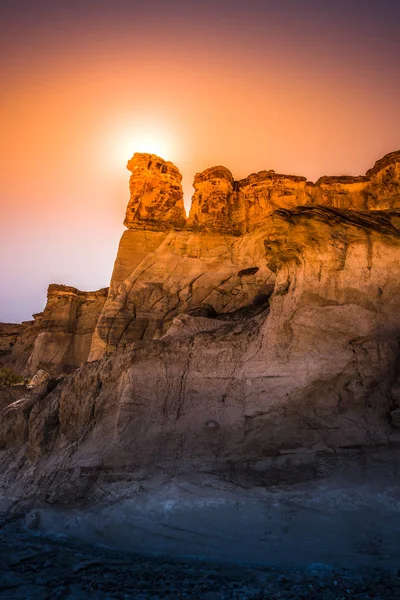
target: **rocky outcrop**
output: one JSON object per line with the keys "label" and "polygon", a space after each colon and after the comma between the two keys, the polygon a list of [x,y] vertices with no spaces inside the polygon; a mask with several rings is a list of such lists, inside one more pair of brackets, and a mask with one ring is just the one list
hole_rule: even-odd
{"label": "rocky outcrop", "polygon": [[33,315],[34,320],[18,324],[0,323],[0,364],[10,367],[18,374],[28,376],[36,373],[38,369],[43,368],[53,376],[70,372],[80,366],[88,357],[95,327],[107,297],[108,289],[106,288],[93,292],[83,292],[69,286],[51,284],[48,289],[47,300],[44,312]]}
{"label": "rocky outcrop", "polygon": [[197,176],[190,218],[183,220],[179,174],[174,166],[150,155],[135,155],[131,164],[131,206],[108,291],[83,292],[64,286],[50,286],[46,310],[31,323],[0,328],[4,362],[14,366],[24,356],[33,371],[40,370],[28,386],[18,385],[0,391],[0,503],[16,514],[35,508],[24,520],[28,526],[143,551],[173,551],[234,560],[293,561],[295,556],[308,563],[356,560],[398,566],[399,544],[398,494],[400,431],[400,261],[399,152],[383,158],[363,177],[322,178],[314,185],[303,178],[264,171],[236,183],[227,169],[217,166]]}
{"label": "rocky outcrop", "polygon": [[4,323],[0,323],[0,364],[12,368],[17,374],[22,374],[26,371],[26,367],[33,350],[35,341],[38,334],[42,315],[44,313],[40,313],[33,315],[34,319],[32,321],[28,321],[18,324]]}
{"label": "rocky outcrop", "polygon": [[[281,209],[257,230],[257,240],[262,240],[267,268],[275,274],[274,290],[267,303],[254,303],[231,311],[215,311],[213,302],[205,302],[185,315],[178,315],[163,337],[130,343],[100,361],[86,364],[39,401],[7,407],[0,430],[3,447],[3,464],[12,465],[11,457],[16,448],[25,447],[31,461],[40,466],[40,488],[36,474],[22,471],[19,475],[33,494],[51,494],[52,501],[70,502],[79,497],[98,498],[97,479],[107,473],[107,480],[176,476],[185,477],[188,472],[208,473],[241,485],[268,485],[285,482],[305,481],[337,472],[362,452],[393,447],[400,442],[395,401],[398,383],[400,323],[399,286],[400,276],[400,231],[397,225],[398,211],[360,213],[327,207],[302,206],[291,210]],[[14,487],[15,470],[12,466],[4,467],[3,485]],[[236,277],[255,277],[254,267],[246,267]]]}
{"label": "rocky outcrop", "polygon": [[277,209],[282,208],[288,209],[301,205],[322,205],[351,210],[387,210],[400,208],[400,150],[387,155],[376,163],[364,176],[346,176],[322,177],[315,183],[309,182],[305,177],[279,174],[272,170],[259,172],[235,182],[230,172],[224,167],[214,167],[196,175],[194,183],[195,191],[187,226],[236,233],[252,231]]}
{"label": "rocky outcrop", "polygon": [[[400,203],[399,181],[400,153],[392,153],[380,161],[364,177],[323,177],[315,185],[302,177],[277,174],[273,171],[263,171],[236,182],[229,170],[221,166],[207,169],[195,177],[192,204],[189,216],[185,222],[179,171],[172,165],[153,155],[135,154],[127,167],[132,173],[130,181],[131,198],[129,202],[125,224],[130,228],[122,236],[110,285],[110,291],[94,333],[89,360],[97,360],[120,345],[137,340],[158,338],[164,335],[177,315],[205,304],[210,305],[218,313],[229,313],[243,308],[270,295],[275,275],[266,267],[264,241],[259,231],[275,211],[293,209],[298,206],[324,206],[346,210],[354,208],[365,213],[382,208],[394,210]],[[252,268],[252,274],[238,275]],[[393,211],[391,219],[398,218]]]}
{"label": "rocky outcrop", "polygon": [[206,228],[231,234],[239,234],[243,232],[240,226],[244,218],[242,207],[237,200],[237,195],[235,191],[235,182],[231,173],[227,168],[220,166],[207,169],[201,173],[196,174],[193,185],[194,189],[190,213],[187,223],[188,227],[193,229]]}
{"label": "rocky outcrop", "polygon": [[48,289],[47,303],[38,325],[38,331],[32,352],[27,363],[28,372],[35,373],[40,367],[53,375],[70,372],[86,361],[89,354],[94,329],[106,299],[108,290],[107,288],[92,292],[82,292],[70,286],[51,284]]}
{"label": "rocky outcrop", "polygon": [[160,231],[172,228],[181,229],[185,224],[185,213],[181,183],[182,177],[177,168],[170,162],[165,161],[153,154],[142,154],[136,153],[128,163],[127,167],[132,173],[129,184],[130,196],[124,223],[128,228],[155,230]]}
{"label": "rocky outcrop", "polygon": [[0,323],[0,357],[9,355],[11,351],[17,340],[26,329],[32,322],[28,322],[26,323],[20,323],[16,324],[12,323]]}
{"label": "rocky outcrop", "polygon": [[89,360],[97,360],[118,346],[137,340],[159,338],[167,332],[173,320],[177,315],[203,305],[209,305],[218,313],[227,314],[258,302],[266,302],[273,289],[274,274],[267,268],[264,257],[265,253],[262,237],[256,235],[239,238],[232,235],[223,235],[219,233],[172,231],[166,234],[146,232],[148,253],[143,256],[135,251],[143,239],[143,233],[129,230],[122,236],[110,289],[110,293],[96,327]]}
{"label": "rocky outcrop", "polygon": [[193,198],[189,218],[185,216],[180,172],[172,163],[150,154],[135,154],[128,164],[130,172],[130,197],[124,222],[128,229],[122,236],[107,298],[105,290],[88,293],[64,286],[49,286],[48,307],[30,323],[0,325],[0,362],[15,367],[18,372],[33,372],[41,366],[53,374],[72,371],[88,359],[97,360],[117,347],[133,341],[160,338],[165,334],[176,316],[208,304],[218,314],[231,313],[267,300],[271,292],[275,276],[265,261],[265,249],[260,228],[267,224],[274,212],[302,207],[323,207],[332,209],[327,218],[334,218],[335,209],[356,211],[368,230],[368,213],[391,212],[391,223],[398,228],[400,220],[396,211],[400,204],[400,152],[394,152],[379,160],[364,176],[322,177],[315,184],[299,176],[278,174],[271,170],[253,174],[236,182],[230,171],[222,166],[207,169],[195,177]]}
{"label": "rocky outcrop", "polygon": [[[398,424],[399,398],[400,280],[400,220],[398,184],[399,152],[380,160],[363,178],[325,178],[312,185],[303,178],[262,172],[236,183],[227,169],[216,167],[196,176],[192,210],[186,223],[181,220],[180,175],[172,164],[148,155],[135,155],[130,166],[132,171],[129,228],[122,236],[109,291],[83,292],[64,286],[50,286],[47,306],[36,325],[38,332],[29,362],[30,369],[42,368],[53,376],[83,366],[53,389],[49,388],[6,407],[0,427],[4,487],[23,484],[35,494],[60,498],[68,502],[89,495],[99,476],[146,478],[204,472],[245,485],[314,479],[340,469],[353,455],[380,448],[390,450],[400,443]],[[12,462],[16,450],[41,469],[39,477]],[[17,335],[12,327],[4,337]]]}

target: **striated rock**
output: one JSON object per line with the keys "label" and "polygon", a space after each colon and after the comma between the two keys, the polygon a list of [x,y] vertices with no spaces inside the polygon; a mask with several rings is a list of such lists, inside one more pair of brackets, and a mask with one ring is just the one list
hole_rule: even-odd
{"label": "striated rock", "polygon": [[305,177],[294,176],[278,174],[271,170],[253,174],[237,183],[237,193],[239,203],[244,206],[245,212],[245,224],[242,224],[246,231],[252,231],[254,227],[261,223],[278,208],[289,208],[310,202],[310,197],[307,185],[307,181]]}
{"label": "striated rock", "polygon": [[0,412],[9,405],[14,402],[18,400],[27,394],[28,389],[23,383],[18,385],[12,385],[0,386]]}
{"label": "striated rock", "polygon": [[0,362],[7,366],[11,366],[17,373],[29,375],[35,373],[41,368],[53,375],[70,372],[87,360],[95,327],[107,297],[108,287],[94,292],[82,292],[73,287],[55,284],[51,284],[48,289],[47,302],[44,312],[33,315],[34,320],[18,324],[0,324]]}
{"label": "striated rock", "polygon": [[[107,475],[107,482],[175,477],[182,478],[205,473],[234,484],[257,486],[308,481],[339,472],[356,457],[361,462],[379,448],[393,459],[393,450],[400,442],[398,418],[400,311],[400,222],[398,176],[400,152],[382,158],[363,178],[323,178],[313,185],[301,177],[280,175],[267,170],[236,183],[225,167],[216,167],[196,176],[193,206],[186,225],[181,218],[180,175],[172,164],[149,155],[135,155],[130,165],[132,171],[129,228],[122,236],[109,291],[83,292],[64,286],[50,286],[47,307],[35,326],[38,333],[28,367],[34,371],[41,367],[52,376],[81,367],[53,388],[6,406],[0,421],[2,487],[12,494],[24,487],[35,497],[69,503],[107,493],[96,482]],[[6,353],[19,342],[20,334],[12,327],[3,331]],[[32,463],[39,467],[37,474],[28,468]]]}
{"label": "striated rock", "polygon": [[252,231],[277,209],[290,209],[300,205],[324,205],[342,209],[359,210],[392,210],[400,207],[400,152],[394,152],[379,160],[363,177],[344,176],[322,177],[315,183],[307,181],[305,177],[279,174],[272,170],[255,173],[239,181],[234,181],[230,171],[224,167],[214,167],[196,175],[194,182],[195,191],[187,227],[221,231],[227,231],[238,234],[245,232]]}
{"label": "striated rock", "polygon": [[268,224],[274,211],[292,210],[298,207],[319,206],[332,208],[331,213],[323,213],[327,219],[335,219],[335,210],[356,209],[368,230],[368,213],[386,211],[381,224],[389,219],[394,228],[400,226],[400,218],[396,209],[400,202],[400,152],[393,152],[380,160],[363,177],[322,177],[314,184],[299,176],[282,175],[271,171],[262,171],[236,182],[229,170],[221,166],[207,169],[195,176],[193,201],[189,217],[185,220],[180,172],[172,163],[150,154],[135,154],[127,165],[132,174],[130,181],[130,196],[125,223],[129,229],[122,236],[106,302],[104,290],[86,297],[73,288],[49,288],[48,306],[43,314],[35,315],[35,321],[19,325],[0,325],[1,363],[15,367],[18,372],[27,370],[32,373],[42,366],[53,374],[70,371],[79,366],[88,358],[90,347],[90,360],[97,360],[120,345],[137,340],[158,338],[164,335],[176,316],[207,304],[217,313],[223,314],[251,307],[256,299],[269,298],[275,275],[266,265],[264,244],[259,230]]}
{"label": "striated rock", "polygon": [[187,223],[188,227],[193,228],[209,229],[224,232],[231,234],[238,234],[242,233],[241,224],[245,217],[242,207],[238,202],[237,196],[235,192],[235,183],[232,175],[230,171],[224,167],[220,166],[207,169],[201,173],[196,174],[193,185],[194,191],[190,212]]}
{"label": "striated rock", "polygon": [[144,154],[136,153],[126,166],[132,173],[129,184],[130,192],[130,198],[127,209],[124,224],[131,229],[165,230],[172,228],[178,229],[184,227],[186,218],[181,183],[182,177],[178,170],[171,162],[167,162],[153,154]]}
{"label": "striated rock", "polygon": [[0,323],[0,364],[6,366],[11,367],[17,374],[21,374],[25,372],[26,366],[33,349],[36,338],[39,332],[39,326],[42,313],[34,315],[34,320],[25,322],[20,324]]}
{"label": "striated rock", "polygon": [[[184,477],[193,472],[206,472],[238,484],[261,485],[310,480],[338,472],[355,456],[375,448],[391,448],[400,442],[400,434],[387,418],[393,405],[392,391],[400,361],[399,347],[400,317],[400,230],[392,223],[393,211],[363,214],[326,207],[307,206],[275,212],[269,221],[257,229],[257,240],[263,242],[265,262],[276,275],[274,289],[268,303],[253,311],[234,313],[216,311],[213,302],[204,303],[204,311],[176,317],[164,337],[131,343],[98,362],[86,364],[38,403],[10,407],[0,426],[0,436],[6,449],[3,455],[3,481],[10,485],[13,471],[11,456],[14,447],[26,447],[29,456],[40,464],[40,488],[36,488],[35,476],[28,482],[35,494],[45,495],[50,488],[65,502],[88,493],[88,478],[69,465],[90,466],[91,486],[95,486],[100,473],[107,472],[109,481],[116,477],[152,478],[161,471],[164,476]],[[249,266],[236,275],[241,281],[260,274]],[[246,240],[256,238],[250,234],[235,240],[246,247]],[[181,254],[176,265],[184,263]]]}
{"label": "striated rock", "polygon": [[82,292],[72,287],[53,284],[48,287],[48,295],[46,307],[40,319],[33,349],[27,363],[27,369],[30,373],[34,373],[39,369],[43,369],[52,375],[69,372],[80,366],[87,359],[90,349],[93,332],[107,296],[108,288],[102,289],[95,292]]}
{"label": "striated rock", "polygon": [[[254,303],[261,293],[267,295],[272,293],[274,276],[266,266],[263,239],[258,235],[240,237],[209,232],[170,231],[160,242],[158,247],[151,251],[138,263],[139,255],[130,252],[139,243],[138,238],[143,232],[129,231],[122,236],[110,289],[110,293],[96,327],[89,360],[97,360],[120,345],[137,340],[158,338],[165,334],[175,317],[179,314],[204,305],[211,306],[216,313],[229,313]],[[239,273],[245,268],[254,268],[247,276]],[[150,232],[152,244],[158,234]],[[133,257],[129,268],[129,257]]]}
{"label": "striated rock", "polygon": [[365,176],[355,177],[322,177],[317,181],[311,194],[314,203],[327,205],[339,208],[361,210],[384,210],[400,208],[400,151],[389,154],[377,161],[372,169],[368,170]]}
{"label": "striated rock", "polygon": [[[365,177],[344,177],[322,178],[314,185],[303,177],[283,175],[270,171],[262,171],[236,183],[229,170],[221,166],[209,168],[195,176],[191,211],[183,232],[181,221],[177,226],[169,213],[165,213],[165,198],[166,186],[172,177],[180,181],[180,175],[175,166],[155,156],[135,154],[128,166],[132,172],[130,183],[131,189],[142,190],[134,195],[138,202],[147,176],[152,179],[151,206],[158,206],[157,219],[152,221],[130,220],[129,229],[122,237],[110,285],[110,293],[94,332],[89,360],[97,360],[120,345],[137,340],[158,338],[165,334],[175,316],[207,303],[218,313],[232,312],[251,305],[256,297],[268,297],[274,276],[263,260],[265,249],[258,230],[276,210],[292,209],[298,206],[316,206],[316,202],[333,209],[327,218],[334,218],[334,209],[364,208],[364,226],[368,228],[368,208],[376,208],[381,205],[393,208],[399,200],[393,181],[400,181],[396,174],[400,153],[394,153],[382,159]],[[388,169],[392,174],[392,184],[384,188],[377,183],[385,178],[384,174]],[[390,218],[395,224],[399,214],[392,210]],[[135,229],[146,226],[146,232]],[[247,269],[254,269],[254,274],[248,274]],[[240,272],[246,272],[245,279],[241,278]],[[132,203],[132,193],[127,215]],[[159,217],[163,225],[156,222]]]}
{"label": "striated rock", "polygon": [[10,354],[14,345],[17,340],[26,329],[32,322],[27,323],[20,323],[16,324],[12,323],[0,323],[0,357],[2,357]]}
{"label": "striated rock", "polygon": [[43,370],[44,369],[39,369],[31,379],[27,385],[27,389],[38,391],[43,389],[47,389],[48,383],[50,379],[50,374]]}

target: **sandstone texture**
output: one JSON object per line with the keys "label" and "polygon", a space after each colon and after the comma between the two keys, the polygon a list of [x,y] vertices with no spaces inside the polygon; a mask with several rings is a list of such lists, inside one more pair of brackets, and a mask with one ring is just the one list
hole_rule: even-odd
{"label": "sandstone texture", "polygon": [[[89,360],[96,360],[117,347],[136,340],[159,338],[166,333],[176,315],[201,306],[211,306],[215,312],[226,314],[258,302],[266,302],[273,289],[274,275],[266,265],[263,238],[258,235],[239,237],[212,232],[172,231],[161,235],[157,232],[146,232],[146,240],[143,244],[143,231],[128,230],[124,233],[120,243],[109,295],[96,327]],[[138,246],[149,250],[145,255],[136,251]]]}
{"label": "sandstone texture", "polygon": [[171,162],[167,162],[153,154],[140,154],[136,153],[128,163],[127,167],[132,173],[129,184],[130,196],[124,223],[128,228],[143,229],[167,230],[172,227],[181,229],[185,224],[185,211],[181,183],[182,177],[178,170]]}
{"label": "sandstone texture", "polygon": [[40,320],[39,331],[34,343],[34,347],[27,364],[27,369],[30,373],[34,373],[40,368],[44,369],[54,376],[63,372],[70,372],[87,360],[91,344],[93,332],[107,296],[108,288],[102,289],[95,292],[82,292],[70,286],[51,284],[48,289],[47,303]]}
{"label": "sandstone texture", "polygon": [[[192,211],[185,221],[178,169],[153,155],[135,155],[128,165],[132,173],[128,229],[122,236],[109,289],[86,293],[64,286],[50,286],[47,307],[35,326],[38,332],[27,367],[33,372],[41,368],[49,374],[42,386],[3,408],[0,423],[0,490],[4,495],[45,506],[119,503],[136,496],[126,513],[139,523],[137,496],[144,486],[150,499],[159,485],[174,481],[179,489],[195,479],[196,489],[245,490],[300,485],[322,486],[326,479],[369,485],[379,479],[382,488],[398,490],[400,433],[400,257],[399,152],[381,159],[365,176],[357,178],[323,178],[313,185],[300,177],[282,176],[266,170],[236,183],[227,169],[218,166],[196,176]],[[4,328],[4,349],[19,343],[19,328]],[[157,524],[165,525],[165,487],[159,497]],[[396,556],[394,538],[383,543],[382,556]],[[171,521],[171,529],[181,527],[181,522]],[[371,530],[368,544],[379,534]],[[266,500],[259,499],[260,515]]]}
{"label": "sandstone texture", "polygon": [[[145,478],[160,471],[172,474],[203,470],[249,484],[314,479],[341,468],[351,455],[382,448],[393,449],[400,441],[400,434],[390,421],[398,388],[400,309],[399,303],[400,231],[391,223],[393,212],[368,214],[310,206],[278,211],[261,230],[267,265],[276,275],[274,290],[267,304],[255,304],[228,313],[212,311],[209,305],[203,312],[178,316],[162,338],[131,343],[104,359],[85,365],[41,400],[11,405],[3,411],[1,439],[8,465],[16,447],[24,447],[33,461],[40,466],[40,490],[50,492],[43,481],[48,468],[52,488],[56,477],[58,494],[67,472],[73,480],[72,495],[104,473],[136,473]],[[81,465],[71,474],[69,464]],[[82,481],[82,467],[89,478]],[[35,476],[29,485],[36,487]]]}
{"label": "sandstone texture", "polygon": [[[122,236],[110,285],[110,292],[94,333],[89,360],[97,360],[120,345],[138,340],[159,338],[168,330],[174,317],[204,304],[209,305],[218,313],[230,313],[269,298],[276,275],[267,267],[262,229],[274,211],[305,205],[357,210],[364,213],[381,209],[395,211],[400,205],[400,151],[383,157],[364,177],[323,177],[315,184],[308,182],[305,177],[281,175],[271,171],[263,171],[236,182],[230,171],[222,166],[207,169],[195,177],[191,210],[187,221],[184,214],[180,175],[175,166],[153,155],[135,154],[127,167],[132,173],[130,181],[131,194],[125,224],[129,229]],[[392,219],[396,220],[396,213],[392,212]]]}
{"label": "sandstone texture", "polygon": [[387,210],[400,208],[400,152],[393,152],[377,162],[364,176],[355,177],[349,176],[322,177],[315,183],[309,182],[305,177],[279,174],[272,170],[259,172],[235,182],[232,175],[226,167],[213,167],[195,176],[194,183],[194,194],[187,226],[232,232],[238,234],[248,231],[252,231],[277,209],[282,208],[288,209],[305,204],[331,206],[335,208],[359,210]]}
{"label": "sandstone texture", "polygon": [[25,372],[27,363],[33,350],[34,344],[39,331],[39,325],[41,317],[43,313],[40,313],[33,316],[35,318],[31,321],[27,321],[19,324],[5,323],[0,323],[0,366],[4,366],[12,368],[16,373],[21,374]]}
{"label": "sandstone texture", "polygon": [[52,375],[70,372],[80,366],[88,358],[94,330],[108,293],[107,288],[92,292],[82,292],[70,286],[51,284],[48,289],[47,300],[44,312],[33,315],[34,320],[20,324],[0,323],[0,363],[11,367],[18,373],[28,377],[42,367]]}

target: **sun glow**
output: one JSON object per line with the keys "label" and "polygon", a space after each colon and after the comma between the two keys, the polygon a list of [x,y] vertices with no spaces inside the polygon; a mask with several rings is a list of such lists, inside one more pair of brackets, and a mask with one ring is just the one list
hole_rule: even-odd
{"label": "sun glow", "polygon": [[108,149],[107,153],[112,160],[114,168],[120,168],[125,165],[135,152],[148,153],[154,154],[166,160],[173,160],[176,155],[176,144],[171,134],[161,128],[156,128],[157,130],[143,126],[138,126],[120,132],[112,137],[112,142]]}

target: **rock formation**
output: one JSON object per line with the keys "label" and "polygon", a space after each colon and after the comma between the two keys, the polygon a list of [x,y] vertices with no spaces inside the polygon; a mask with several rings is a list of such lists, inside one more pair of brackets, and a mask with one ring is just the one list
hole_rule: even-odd
{"label": "rock formation", "polygon": [[181,183],[182,177],[178,170],[171,162],[167,162],[152,154],[135,154],[126,167],[132,172],[129,184],[130,196],[124,223],[128,228],[153,230],[160,231],[172,228],[179,229],[185,225],[185,211]]}
{"label": "rock formation", "polygon": [[191,228],[204,228],[238,234],[252,231],[277,209],[282,208],[288,209],[305,204],[330,206],[343,209],[364,210],[386,210],[400,208],[400,152],[393,152],[377,162],[364,176],[321,177],[316,183],[309,182],[305,177],[277,174],[272,170],[259,172],[235,182],[232,175],[226,167],[213,167],[195,176],[194,184],[195,191],[187,226]]}
{"label": "rock formation", "polygon": [[49,286],[46,307],[41,318],[38,334],[35,341],[34,348],[27,365],[30,372],[35,372],[41,367],[53,375],[70,372],[87,360],[89,354],[93,332],[107,296],[108,288],[102,289],[95,292],[82,292],[73,287],[53,284]]}
{"label": "rock formation", "polygon": [[34,321],[27,322],[20,324],[0,324],[0,338],[1,348],[0,361],[4,364],[11,366],[18,372],[27,375],[36,373],[39,368],[43,368],[52,375],[71,372],[87,360],[89,353],[94,330],[108,293],[107,288],[92,292],[82,292],[70,286],[51,284],[48,289],[47,302],[44,312],[34,315]]}
{"label": "rock formation", "polygon": [[[355,456],[382,448],[388,451],[399,443],[398,416],[399,407],[400,271],[400,151],[381,159],[363,178],[323,178],[313,185],[300,177],[281,176],[266,170],[236,183],[227,169],[217,166],[195,177],[195,193],[189,218],[184,222],[179,171],[171,164],[151,155],[136,155],[129,163],[131,197],[125,222],[129,228],[122,237],[106,303],[104,290],[90,294],[64,287],[52,287],[29,364],[57,373],[70,370],[85,361],[92,336],[89,362],[35,399],[14,403],[3,410],[0,436],[3,485],[16,492],[22,480],[33,496],[68,502],[98,494],[97,481],[153,477],[157,474],[180,476],[196,471],[248,485],[266,485],[272,482],[311,480],[335,472]],[[12,459],[16,452],[23,452],[23,468]],[[37,467],[35,472],[27,470],[30,463]]]}
{"label": "rock formation", "polygon": [[229,170],[220,166],[207,169],[195,177],[192,204],[189,216],[185,223],[180,175],[175,166],[153,155],[135,154],[127,167],[132,173],[130,181],[131,194],[125,224],[130,228],[122,236],[110,285],[109,295],[95,330],[89,360],[96,360],[121,345],[137,340],[159,338],[168,330],[175,316],[203,304],[208,304],[218,313],[228,313],[245,307],[270,295],[275,276],[266,265],[264,240],[259,228],[275,210],[293,208],[300,205],[325,205],[343,209],[374,210],[400,208],[400,151],[383,158],[363,177],[323,177],[314,185],[303,177],[280,175],[272,171],[263,171],[236,182]]}
{"label": "rock formation", "polygon": [[6,366],[12,368],[16,373],[21,374],[25,372],[29,358],[32,353],[35,341],[38,334],[41,317],[43,313],[33,314],[33,320],[24,322],[19,324],[9,323],[0,323],[0,366]]}

